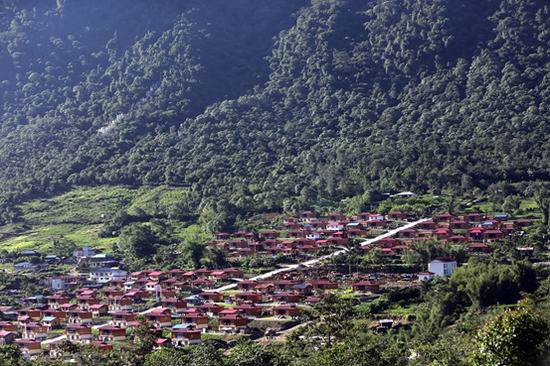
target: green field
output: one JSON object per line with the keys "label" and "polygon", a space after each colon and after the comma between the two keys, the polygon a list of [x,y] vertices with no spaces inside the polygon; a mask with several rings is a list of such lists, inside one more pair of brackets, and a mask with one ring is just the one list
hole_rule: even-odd
{"label": "green field", "polygon": [[[177,202],[185,197],[188,191],[184,188],[174,188],[165,186],[133,188],[121,186],[103,186],[99,187],[81,187],[74,189],[67,193],[47,199],[38,199],[27,202],[19,206],[22,214],[20,222],[0,227],[0,248],[9,251],[19,251],[29,249],[35,249],[46,254],[55,240],[66,239],[72,240],[78,246],[91,246],[109,252],[117,238],[100,238],[98,234],[103,226],[119,211],[125,210],[131,214],[139,210],[144,213],[153,216],[168,209]],[[170,222],[175,236],[184,239],[196,234],[203,239],[207,240],[203,231],[195,225],[189,225],[179,222]]]}

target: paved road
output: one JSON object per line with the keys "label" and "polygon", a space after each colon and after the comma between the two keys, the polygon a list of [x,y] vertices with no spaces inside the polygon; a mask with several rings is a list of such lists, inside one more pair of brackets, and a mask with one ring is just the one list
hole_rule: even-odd
{"label": "paved road", "polygon": [[[336,257],[350,250],[344,247],[343,249],[339,250],[328,255],[296,264],[289,265],[279,269],[275,270],[250,278],[250,280],[263,280],[268,279],[278,274],[293,271],[300,267],[310,267],[318,264],[323,261]],[[383,239],[394,235],[401,231],[414,227],[420,223],[421,223],[430,219],[423,219],[409,223],[396,229],[391,230],[374,238],[366,240],[360,243],[361,246],[367,246]],[[229,290],[237,287],[237,283],[233,283],[225,286],[220,287],[211,291],[221,292]],[[41,345],[48,345],[48,344],[66,339],[66,335],[61,335],[61,336],[43,341]],[[152,311],[158,307],[155,307],[141,312],[140,314],[144,315]],[[108,323],[103,323],[92,326],[95,329],[108,325]]]}

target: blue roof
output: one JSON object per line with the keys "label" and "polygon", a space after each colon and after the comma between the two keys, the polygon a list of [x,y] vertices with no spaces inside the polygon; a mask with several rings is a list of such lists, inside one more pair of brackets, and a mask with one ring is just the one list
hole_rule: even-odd
{"label": "blue roof", "polygon": [[100,268],[92,270],[91,269],[91,273],[103,273],[116,272],[120,273],[122,272],[126,272],[126,271],[116,268]]}
{"label": "blue roof", "polygon": [[36,255],[39,253],[35,250],[25,250],[20,253],[23,255]]}
{"label": "blue roof", "polygon": [[29,262],[20,262],[14,265],[16,267],[26,267],[31,266],[33,265]]}

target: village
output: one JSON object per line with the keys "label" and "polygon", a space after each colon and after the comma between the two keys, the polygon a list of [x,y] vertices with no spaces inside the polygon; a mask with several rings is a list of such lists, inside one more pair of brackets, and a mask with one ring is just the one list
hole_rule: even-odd
{"label": "village", "polygon": [[[313,211],[305,211],[261,231],[220,232],[207,244],[221,249],[228,258],[241,258],[250,256],[283,257],[284,261],[271,271],[259,274],[233,267],[218,269],[148,269],[128,273],[115,258],[88,247],[73,252],[75,267],[70,273],[45,279],[49,292],[19,299],[20,306],[0,305],[0,344],[17,344],[26,357],[41,355],[57,356],[59,345],[66,341],[93,345],[105,350],[122,347],[128,342],[134,329],[145,326],[155,337],[155,347],[184,347],[200,343],[203,339],[219,339],[229,344],[238,337],[253,339],[271,337],[308,321],[310,309],[330,294],[352,297],[359,303],[370,302],[392,288],[419,288],[423,281],[450,276],[459,264],[457,258],[446,256],[431,258],[426,267],[413,272],[369,271],[333,264],[331,258],[353,252],[360,256],[376,255],[384,260],[398,262],[404,254],[414,252],[415,243],[434,240],[445,246],[459,246],[470,256],[488,256],[503,242],[522,234],[524,229],[533,223],[528,219],[515,219],[503,213],[490,215],[476,212],[457,214],[442,213],[425,220],[397,210],[386,214],[367,212],[350,217],[337,212],[322,216]],[[381,332],[400,323],[402,318],[380,318],[372,327]],[[534,249],[530,247],[516,247],[520,256],[531,256]]]}

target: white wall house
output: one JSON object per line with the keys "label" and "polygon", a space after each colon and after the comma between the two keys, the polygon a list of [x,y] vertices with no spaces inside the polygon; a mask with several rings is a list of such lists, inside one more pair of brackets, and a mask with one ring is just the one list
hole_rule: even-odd
{"label": "white wall house", "polygon": [[326,230],[331,231],[340,231],[344,230],[345,226],[345,223],[337,222],[331,222],[326,225]]}
{"label": "white wall house", "polygon": [[117,280],[126,280],[127,275],[127,271],[122,270],[117,268],[100,268],[91,270],[89,276],[89,280],[99,283],[106,283]]}
{"label": "white wall house", "polygon": [[390,196],[393,197],[408,198],[412,198],[418,196],[414,193],[409,191],[404,191],[406,192],[400,192],[396,194]]}
{"label": "white wall house", "polygon": [[368,215],[368,221],[383,221],[385,218],[385,216],[381,214],[373,213]]}
{"label": "white wall house", "polygon": [[438,276],[447,276],[447,277],[451,276],[453,272],[457,266],[456,260],[449,258],[438,258],[428,263],[428,271]]}
{"label": "white wall house", "polygon": [[312,240],[316,240],[320,239],[321,236],[319,232],[309,232],[306,234],[306,238]]}

